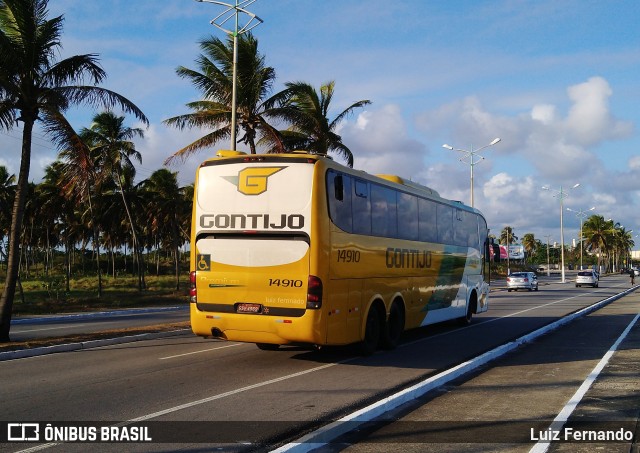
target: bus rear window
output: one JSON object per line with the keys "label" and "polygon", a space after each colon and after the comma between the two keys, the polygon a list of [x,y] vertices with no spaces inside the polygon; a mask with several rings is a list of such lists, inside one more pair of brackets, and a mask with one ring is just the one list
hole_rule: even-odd
{"label": "bus rear window", "polygon": [[222,237],[218,236],[207,236],[196,240],[197,253],[209,255],[212,263],[248,267],[259,267],[283,265],[299,261],[305,256],[309,248],[308,243],[293,236],[283,236],[271,239],[262,237],[243,238],[239,236]]}

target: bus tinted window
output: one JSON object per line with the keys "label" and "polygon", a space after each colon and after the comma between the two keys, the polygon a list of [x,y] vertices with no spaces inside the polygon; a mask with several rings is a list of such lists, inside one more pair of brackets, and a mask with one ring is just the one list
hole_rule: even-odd
{"label": "bus tinted window", "polygon": [[446,244],[453,244],[453,216],[454,210],[452,207],[437,203],[437,224],[438,242]]}
{"label": "bus tinted window", "polygon": [[419,235],[418,198],[415,196],[401,192],[398,192],[398,236],[403,239],[414,240],[419,240]]}
{"label": "bus tinted window", "polygon": [[437,242],[437,203],[427,199],[419,199],[419,240],[425,242]]}
{"label": "bus tinted window", "polygon": [[371,206],[369,194],[369,184],[365,181],[354,178],[352,202],[353,232],[359,234],[371,234]]}
{"label": "bus tinted window", "polygon": [[487,235],[486,221],[480,216],[473,212],[433,200],[424,198],[332,170],[327,171],[327,191],[330,218],[335,225],[345,232],[426,242],[439,243],[481,249],[480,238]]}
{"label": "bus tinted window", "polygon": [[327,178],[328,184],[328,191],[330,216],[334,224],[344,231],[348,232],[352,232],[352,196],[351,179],[349,176],[330,171]]}
{"label": "bus tinted window", "polygon": [[454,222],[454,241],[455,245],[466,247],[471,246],[477,248],[479,247],[478,230],[476,216],[469,212],[460,209],[456,209],[456,214]]}
{"label": "bus tinted window", "polygon": [[397,237],[398,234],[397,227],[396,192],[392,189],[375,184],[371,184],[371,208],[372,234],[376,236],[389,237]]}

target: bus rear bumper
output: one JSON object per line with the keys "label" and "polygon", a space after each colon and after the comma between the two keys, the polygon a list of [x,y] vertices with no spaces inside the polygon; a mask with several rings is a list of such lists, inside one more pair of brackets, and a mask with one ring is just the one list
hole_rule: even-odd
{"label": "bus rear bumper", "polygon": [[321,317],[319,311],[309,310],[301,317],[292,318],[247,314],[219,313],[199,311],[195,304],[191,304],[191,327],[194,334],[204,337],[213,337],[233,341],[255,343],[285,344],[298,343],[323,344],[324,340],[320,338],[319,321]]}

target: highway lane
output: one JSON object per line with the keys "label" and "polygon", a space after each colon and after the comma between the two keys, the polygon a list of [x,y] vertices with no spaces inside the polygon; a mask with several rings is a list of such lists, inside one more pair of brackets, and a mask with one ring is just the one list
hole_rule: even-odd
{"label": "highway lane", "polygon": [[[484,352],[569,313],[628,288],[628,278],[614,276],[603,278],[600,288],[574,288],[572,284],[549,283],[536,292],[492,292],[489,312],[477,317],[471,326],[460,329],[448,323],[406,333],[400,347],[394,352],[380,352],[370,357],[359,357],[348,348],[327,348],[319,352],[290,346],[274,352],[259,351],[254,345],[198,339],[189,335],[0,363],[0,375],[3,381],[0,393],[5,421],[22,420],[54,421],[59,420],[129,422],[134,420],[151,421],[211,421],[217,423],[197,424],[201,432],[193,435],[209,444],[194,443],[139,445],[127,445],[127,451],[172,451],[177,449],[227,447],[231,441],[245,441],[239,448],[253,449],[261,442],[290,430],[288,438],[339,417],[408,385]],[[179,436],[182,425],[169,423],[160,427],[160,435]],[[49,446],[51,451],[85,451],[86,445]],[[101,451],[121,450],[116,444],[101,444]],[[254,433],[242,421],[262,421],[267,423],[250,425]]]}

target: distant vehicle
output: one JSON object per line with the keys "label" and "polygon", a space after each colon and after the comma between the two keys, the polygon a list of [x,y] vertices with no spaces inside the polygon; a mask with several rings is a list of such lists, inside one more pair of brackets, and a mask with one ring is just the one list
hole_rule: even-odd
{"label": "distant vehicle", "polygon": [[526,289],[530,291],[534,290],[538,292],[538,282],[536,274],[533,272],[516,272],[511,274],[507,278],[507,282],[508,292],[511,292],[513,290],[517,291],[519,289]]}
{"label": "distant vehicle", "polygon": [[595,288],[598,287],[598,281],[599,279],[597,273],[593,270],[587,270],[583,271],[579,271],[576,277],[575,287],[580,287],[583,285],[587,285],[591,286]]}
{"label": "distant vehicle", "polygon": [[639,276],[640,274],[640,268],[635,268],[633,269],[634,273],[635,276]]}

